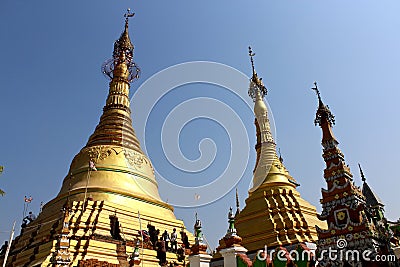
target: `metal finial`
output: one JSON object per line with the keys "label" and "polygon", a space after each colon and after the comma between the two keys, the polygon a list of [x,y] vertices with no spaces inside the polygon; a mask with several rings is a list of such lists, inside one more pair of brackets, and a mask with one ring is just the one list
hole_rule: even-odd
{"label": "metal finial", "polygon": [[359,168],[362,181],[365,182],[366,182],[366,179],[363,172],[360,164],[358,163]]}
{"label": "metal finial", "polygon": [[252,68],[252,75],[251,80],[250,78],[251,84],[248,93],[251,98],[253,98],[253,101],[255,101],[258,94],[260,94],[261,98],[263,98],[267,93],[267,89],[264,85],[262,81],[262,78],[259,78],[255,70],[254,61],[253,56],[255,56],[255,54],[252,50],[250,46],[249,47],[249,55],[251,60]]}
{"label": "metal finial", "polygon": [[316,87],[310,88],[315,91],[317,95],[320,102],[322,102],[319,90],[317,84],[316,80],[314,83],[314,86]]}
{"label": "metal finial", "polygon": [[317,84],[317,82],[314,82],[314,86],[316,87],[310,88],[315,91],[318,97],[319,103],[319,105],[314,123],[315,125],[319,124],[321,126],[324,120],[327,120],[330,125],[334,125],[335,123],[335,117],[331,112],[329,109],[329,106],[323,104]]}
{"label": "metal finial", "polygon": [[249,55],[251,60],[252,68],[253,75],[255,74],[255,70],[253,57],[255,56],[255,53],[253,52],[251,47],[249,45],[248,49],[249,47]]}
{"label": "metal finial", "polygon": [[[106,77],[110,79],[114,79],[114,75],[117,74],[119,79],[123,79],[129,83],[135,79],[139,78],[140,69],[133,60],[134,51],[134,47],[129,37],[129,33],[128,24],[129,18],[134,16],[136,14],[131,12],[129,7],[124,15],[125,19],[125,27],[119,39],[114,42],[113,58],[110,59],[104,62],[102,66],[102,72]],[[123,72],[119,71],[115,74],[116,67],[121,64],[125,64],[129,72]]]}
{"label": "metal finial", "polygon": [[136,13],[131,13],[131,12],[130,8],[127,8],[127,13],[124,14],[126,25],[128,24],[128,20],[129,18],[134,16],[135,14]]}

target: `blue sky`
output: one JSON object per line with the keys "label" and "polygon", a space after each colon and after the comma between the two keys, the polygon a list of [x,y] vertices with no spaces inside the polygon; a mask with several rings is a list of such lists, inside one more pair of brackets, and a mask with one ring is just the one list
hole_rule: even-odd
{"label": "blue sky", "polygon": [[[320,209],[321,188],[325,186],[320,142],[321,130],[313,124],[317,103],[316,96],[310,89],[314,80],[318,81],[324,102],[329,105],[336,118],[335,134],[355,177],[356,184],[361,185],[356,163],[361,163],[369,183],[386,204],[386,214],[389,220],[397,220],[400,216],[398,189],[400,185],[398,172],[400,144],[398,140],[400,66],[399,1],[198,1],[98,1],[94,2],[76,1],[58,2],[46,0],[38,2],[5,0],[0,2],[0,59],[1,106],[0,163],[6,167],[0,179],[0,187],[8,193],[0,199],[0,242],[8,237],[7,231],[15,219],[20,220],[22,216],[24,195],[33,195],[32,210],[37,212],[40,201],[47,202],[57,194],[73,157],[84,145],[98,122],[108,89],[108,82],[100,72],[100,65],[111,56],[113,41],[120,36],[123,25],[122,15],[128,6],[137,13],[130,25],[130,36],[135,45],[135,59],[142,71],[140,79],[132,84],[132,92],[154,74],[170,66],[180,63],[199,60],[223,63],[250,76],[251,70],[246,48],[251,44],[256,54],[256,68],[269,90],[267,99],[274,116],[277,146],[281,148],[285,165],[301,185],[298,189],[304,198]],[[184,155],[192,160],[199,156],[197,143],[205,137],[212,138],[219,148],[214,166],[208,169],[207,178],[221,171],[221,166],[227,162],[225,153],[230,150],[223,127],[208,121],[197,120],[187,125],[179,139]],[[227,212],[230,205],[234,205],[234,190],[217,202],[198,208],[176,208],[176,215],[184,220],[187,227],[192,229],[196,210],[202,220],[206,237],[214,248],[227,229]],[[249,131],[254,131],[252,114],[232,95],[214,86],[196,84],[177,89],[175,97],[164,99],[159,112],[166,112],[180,101],[196,96],[214,97],[235,107]],[[251,178],[255,151],[251,150],[250,165],[238,185],[242,208]],[[146,141],[148,151],[155,166],[162,169],[166,159],[159,152],[159,142],[156,135],[153,142]],[[250,136],[250,146],[254,146],[254,137]],[[133,113],[141,113],[132,106]]]}

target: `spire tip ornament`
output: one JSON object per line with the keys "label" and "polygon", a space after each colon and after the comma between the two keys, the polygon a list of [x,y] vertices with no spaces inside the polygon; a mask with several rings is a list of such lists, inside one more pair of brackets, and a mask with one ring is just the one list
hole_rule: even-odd
{"label": "spire tip ornament", "polygon": [[249,55],[251,60],[252,68],[253,75],[255,74],[255,70],[253,56],[254,58],[255,54],[252,50],[251,46],[247,47],[249,48]]}
{"label": "spire tip ornament", "polygon": [[113,58],[108,60],[103,63],[102,68],[102,73],[108,78],[112,80],[116,78],[123,80],[130,83],[135,79],[139,78],[140,69],[133,60],[134,51],[134,47],[130,39],[128,29],[129,18],[133,17],[136,13],[131,13],[129,7],[124,15],[125,19],[125,26],[124,30],[119,39],[114,42]]}
{"label": "spire tip ornament", "polygon": [[126,24],[127,23],[128,23],[129,18],[134,16],[135,14],[136,13],[131,13],[131,9],[129,8],[127,8],[127,13],[124,14]]}
{"label": "spire tip ornament", "polygon": [[254,58],[255,54],[252,50],[250,46],[249,47],[249,55],[251,60],[252,70],[252,77],[250,80],[250,87],[248,93],[251,98],[252,98],[255,102],[258,97],[263,98],[267,93],[268,92],[262,81],[262,78],[259,78],[255,70],[254,61],[253,56]]}
{"label": "spire tip ornament", "polygon": [[321,127],[323,122],[324,121],[326,120],[330,125],[334,125],[335,123],[335,117],[331,112],[329,108],[329,106],[323,104],[321,97],[320,92],[317,85],[317,82],[314,82],[314,86],[316,87],[310,88],[315,91],[317,95],[319,103],[319,105],[314,122],[315,125],[319,124]]}
{"label": "spire tip ornament", "polygon": [[310,88],[316,92],[319,102],[322,103],[322,102],[319,90],[317,84],[316,80],[314,83],[314,86],[316,87]]}
{"label": "spire tip ornament", "polygon": [[240,208],[239,204],[240,206],[239,199],[238,190],[236,187],[236,209],[235,218],[240,212]]}

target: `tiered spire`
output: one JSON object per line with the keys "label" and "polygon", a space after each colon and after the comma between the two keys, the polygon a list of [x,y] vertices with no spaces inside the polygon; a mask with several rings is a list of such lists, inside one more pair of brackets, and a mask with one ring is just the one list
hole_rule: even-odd
{"label": "tiered spire", "polygon": [[253,186],[252,191],[259,187],[263,183],[268,181],[267,175],[273,168],[283,175],[285,182],[292,183],[293,187],[297,185],[295,178],[291,177],[277,155],[275,142],[272,135],[270,122],[267,107],[263,99],[268,91],[262,80],[258,75],[255,69],[254,58],[255,54],[249,46],[249,53],[252,69],[252,75],[250,82],[248,93],[254,102],[254,110],[257,142],[255,146],[257,154],[255,167],[253,171],[254,175],[253,180]]}
{"label": "tiered spire", "polygon": [[[338,142],[334,136],[332,131],[332,127],[335,122],[334,117],[328,107],[322,102],[321,95],[315,82],[313,89],[317,94],[319,104],[316,114],[315,124],[320,126],[322,130],[322,135],[323,157],[326,164],[324,175],[327,185],[327,189],[322,189],[322,197],[321,202],[323,210],[319,217],[321,220],[326,221],[329,228],[325,230],[318,228],[318,250],[323,251],[333,247],[339,246],[339,241],[343,238],[346,242],[346,246],[338,249],[349,250],[357,250],[360,254],[368,250],[372,253],[371,258],[375,253],[379,253],[385,246],[377,230],[375,222],[370,221],[370,217],[367,209],[365,196],[359,187],[355,186],[353,182],[353,176],[345,162],[343,154],[338,147]],[[335,266],[344,262],[335,260],[325,257],[320,263],[321,266]],[[365,177],[360,168],[362,178],[365,185]]]}
{"label": "tiered spire", "polygon": [[256,132],[257,139],[255,147],[257,156],[256,163],[253,173],[253,186],[250,190],[245,207],[235,217],[235,225],[238,234],[243,240],[243,246],[252,251],[263,249],[265,245],[272,246],[294,244],[304,242],[313,242],[317,236],[314,225],[319,223],[317,219],[316,208],[302,198],[296,188],[298,185],[294,178],[290,175],[276,151],[276,145],[271,132],[271,127],[268,115],[268,110],[263,98],[267,93],[267,89],[258,75],[255,69],[254,58],[255,54],[249,46],[249,53],[252,69],[252,75],[250,79],[249,92],[249,96],[254,100],[254,108]]}
{"label": "tiered spire", "polygon": [[[328,186],[328,190],[322,190],[323,198],[321,201],[323,205],[324,209],[320,217],[325,220],[331,211],[332,205],[331,201],[336,203],[338,199],[342,199],[343,204],[351,204],[353,208],[360,207],[364,204],[364,198],[360,190],[352,182],[353,176],[348,165],[346,165],[343,154],[338,147],[339,143],[334,136],[332,131],[332,127],[335,123],[334,116],[329,109],[322,101],[320,93],[316,81],[312,90],[316,91],[318,99],[319,105],[316,113],[316,117],[314,121],[315,125],[319,125],[322,130],[322,135],[323,157],[326,163],[326,168],[324,172],[324,176]],[[329,196],[326,200],[325,196],[331,195],[338,187],[341,191],[345,190],[347,192],[343,195],[335,194],[332,200]],[[336,222],[331,218],[333,220],[327,222],[330,224]]]}
{"label": "tiered spire", "polygon": [[139,77],[140,70],[133,61],[134,51],[134,47],[130,39],[128,31],[129,27],[129,18],[135,15],[128,10],[125,16],[125,28],[119,39],[114,42],[113,58],[105,62],[102,67],[102,72],[111,79],[109,87],[109,94],[106,101],[100,121],[94,132],[89,139],[86,147],[98,145],[118,145],[127,147],[142,153],[139,142],[132,127],[129,93],[130,86],[130,82]]}

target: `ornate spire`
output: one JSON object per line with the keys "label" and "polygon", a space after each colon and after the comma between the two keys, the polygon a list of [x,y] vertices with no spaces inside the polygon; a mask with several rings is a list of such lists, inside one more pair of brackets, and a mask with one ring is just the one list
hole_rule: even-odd
{"label": "ornate spire", "polygon": [[[376,213],[368,207],[380,207],[380,201],[367,184],[363,173],[360,166],[361,175],[364,182],[362,192],[359,187],[354,185],[353,176],[348,165],[345,162],[344,155],[338,147],[338,142],[334,137],[332,131],[332,124],[334,124],[334,117],[330,112],[328,107],[323,104],[317,87],[315,82],[315,87],[311,89],[316,90],[319,101],[319,105],[315,122],[318,123],[322,130],[322,136],[323,156],[326,166],[324,170],[324,178],[327,185],[327,189],[322,189],[322,198],[320,202],[322,205],[322,211],[318,218],[328,223],[328,229],[323,229],[317,228],[318,236],[318,241],[317,246],[319,251],[326,250],[334,246],[338,245],[337,240],[345,236],[348,241],[347,247],[342,248],[345,254],[350,247],[353,253],[356,249],[360,254],[364,251],[370,251],[372,256],[385,246],[386,241],[379,237],[379,231],[377,225],[381,224],[381,217],[376,217],[372,220]],[[331,266],[337,263],[327,257],[320,261],[321,266]],[[361,235],[363,236],[363,243],[356,239]],[[354,264],[359,264],[354,260]]]}
{"label": "ornate spire", "polygon": [[254,65],[254,60],[253,58],[255,54],[249,46],[249,54],[252,66],[252,78],[250,79],[249,96],[254,100],[254,108],[256,132],[257,142],[255,147],[257,152],[256,165],[253,171],[254,175],[253,180],[253,187],[251,191],[255,190],[263,183],[268,180],[266,177],[270,172],[272,167],[276,166],[277,171],[282,174],[285,181],[291,180],[295,180],[290,176],[277,155],[276,149],[276,145],[271,132],[271,127],[268,114],[268,110],[263,98],[267,94],[267,90],[263,83],[261,78],[258,77]]}
{"label": "ornate spire", "polygon": [[102,67],[102,71],[105,75],[111,79],[117,78],[127,82],[131,82],[135,79],[139,77],[140,70],[133,61],[134,47],[130,39],[129,34],[129,18],[134,16],[136,14],[130,12],[130,9],[127,9],[127,13],[124,14],[125,20],[125,26],[124,30],[119,39],[115,41],[114,46],[113,54],[113,58],[105,62]]}
{"label": "ornate spire", "polygon": [[259,78],[255,70],[253,57],[255,56],[250,46],[249,47],[249,55],[251,60],[252,68],[252,77],[250,80],[250,87],[248,92],[249,96],[253,99],[254,102],[260,98],[261,100],[267,93],[267,89],[264,85],[262,81],[262,78]]}
{"label": "ornate spire", "polygon": [[86,147],[97,145],[118,145],[130,148],[138,152],[142,153],[139,142],[132,127],[132,122],[130,116],[130,101],[129,97],[130,83],[139,77],[139,69],[133,60],[134,51],[134,47],[130,39],[128,31],[129,25],[129,18],[135,15],[128,10],[125,16],[125,27],[119,39],[114,42],[113,57],[104,63],[102,67],[102,71],[105,76],[111,79],[109,87],[109,92],[100,122],[95,131],[89,139]]}
{"label": "ornate spire", "polygon": [[329,109],[329,106],[324,105],[321,99],[320,93],[319,90],[317,86],[317,82],[314,82],[314,86],[316,86],[312,88],[316,93],[319,101],[319,105],[315,120],[314,121],[315,125],[319,124],[321,127],[325,120],[326,121],[331,125],[334,125],[335,123],[335,118],[334,116]]}
{"label": "ornate spire", "polygon": [[[254,52],[249,47],[249,54],[252,67],[252,76],[250,80],[249,96],[253,98],[254,102],[254,108],[256,132],[257,139],[255,147],[257,155],[255,167],[253,171],[253,185],[245,202],[245,205],[235,217],[235,227],[237,230],[237,235],[243,237],[243,246],[250,251],[256,251],[264,248],[265,244],[275,246],[300,243],[303,242],[313,242],[316,238],[316,231],[315,224],[322,225],[316,218],[316,208],[300,197],[300,193],[295,189],[298,185],[296,181],[290,174],[282,162],[284,160],[277,153],[276,146],[271,133],[271,128],[267,106],[262,97],[267,93],[267,89],[262,83],[256,72],[254,65]],[[237,240],[232,243],[231,238],[227,237],[220,241],[220,249],[231,247],[232,244],[238,244]]]}
{"label": "ornate spire", "polygon": [[261,144],[267,142],[274,143],[273,137],[272,137],[268,115],[268,111],[266,106],[262,98],[267,94],[267,90],[263,83],[262,84],[262,79],[258,77],[254,67],[254,62],[253,58],[255,54],[251,49],[249,45],[249,55],[251,59],[252,69],[252,77],[250,80],[250,84],[248,92],[249,96],[253,99],[254,103],[254,112],[256,117],[257,137],[257,144]]}
{"label": "ornate spire", "polygon": [[318,98],[319,104],[316,114],[316,117],[314,121],[315,125],[319,125],[322,129],[323,133],[322,139],[322,143],[325,147],[327,144],[327,142],[334,142],[336,146],[338,143],[332,132],[332,127],[335,123],[335,118],[333,114],[331,112],[328,106],[323,104],[321,97],[320,92],[317,85],[317,82],[313,82],[315,87],[310,88],[316,92]]}

